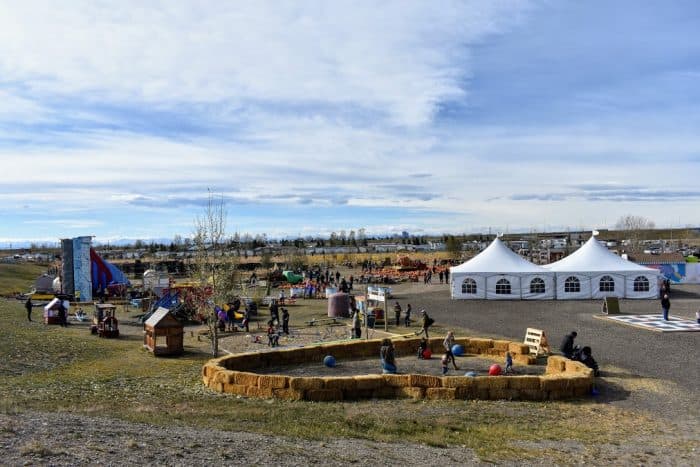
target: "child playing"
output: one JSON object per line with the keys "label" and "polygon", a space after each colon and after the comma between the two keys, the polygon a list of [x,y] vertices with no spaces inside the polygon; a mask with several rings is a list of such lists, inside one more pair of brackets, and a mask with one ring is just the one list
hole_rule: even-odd
{"label": "child playing", "polygon": [[274,347],[278,346],[279,336],[275,328],[274,323],[271,319],[268,322],[267,337],[268,335],[268,346]]}
{"label": "child playing", "polygon": [[504,374],[508,374],[513,373],[513,363],[512,356],[510,352],[506,352],[506,356]]}
{"label": "child playing", "polygon": [[446,375],[448,371],[448,366],[450,359],[449,355],[446,353],[443,355],[441,359],[442,371],[442,375]]}
{"label": "child playing", "polygon": [[428,348],[428,344],[427,339],[423,338],[422,338],[419,344],[418,350],[417,352],[417,356],[420,360],[425,358],[425,352]]}
{"label": "child playing", "polygon": [[453,331],[449,331],[446,336],[443,342],[443,346],[445,350],[445,354],[448,359],[448,364],[450,360],[451,360],[455,370],[459,370],[458,366],[456,365],[456,361],[453,353],[452,348],[455,344],[455,340]]}

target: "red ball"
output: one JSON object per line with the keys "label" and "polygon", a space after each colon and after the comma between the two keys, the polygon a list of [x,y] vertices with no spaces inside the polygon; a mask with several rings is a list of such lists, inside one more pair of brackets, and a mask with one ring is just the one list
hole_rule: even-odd
{"label": "red ball", "polygon": [[426,348],[423,352],[423,358],[426,359],[431,359],[432,355],[432,351],[428,348]]}
{"label": "red ball", "polygon": [[488,374],[491,376],[496,376],[501,375],[502,371],[502,367],[498,364],[494,364],[490,366]]}

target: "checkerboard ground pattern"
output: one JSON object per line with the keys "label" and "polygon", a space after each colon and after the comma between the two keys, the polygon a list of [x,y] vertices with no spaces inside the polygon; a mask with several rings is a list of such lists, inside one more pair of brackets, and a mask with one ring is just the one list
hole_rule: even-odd
{"label": "checkerboard ground pattern", "polygon": [[660,313],[659,315],[631,315],[607,316],[607,319],[614,320],[624,324],[640,327],[651,330],[661,332],[699,331],[700,331],[700,324],[694,321],[670,316],[669,321],[665,321]]}

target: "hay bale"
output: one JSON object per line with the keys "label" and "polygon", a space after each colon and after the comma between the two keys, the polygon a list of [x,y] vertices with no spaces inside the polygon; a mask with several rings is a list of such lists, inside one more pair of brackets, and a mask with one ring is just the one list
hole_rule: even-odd
{"label": "hay bale", "polygon": [[229,384],[233,383],[234,372],[230,370],[221,370],[223,371],[219,371],[214,375],[213,380],[214,382],[221,383]]}
{"label": "hay bale", "polygon": [[503,390],[509,388],[510,376],[488,376],[487,379],[489,390],[500,389],[498,390]]}
{"label": "hay bale", "polygon": [[545,376],[540,379],[540,389],[547,392],[554,391],[565,391],[569,384],[569,378],[562,376]]}
{"label": "hay bale", "polygon": [[338,401],[343,400],[343,394],[341,390],[337,389],[310,389],[305,392],[305,399],[311,401],[321,402],[328,401]]}
{"label": "hay bale", "polygon": [[489,391],[489,400],[511,400],[519,398],[519,391],[514,390],[510,389],[496,388],[491,388]]}
{"label": "hay bale", "polygon": [[202,372],[203,376],[209,377],[210,378],[219,370],[219,366],[209,362],[203,366]]}
{"label": "hay bale", "polygon": [[206,377],[207,376],[202,376],[202,381],[205,386],[208,386],[210,381],[210,378]]}
{"label": "hay bale", "polygon": [[252,397],[264,399],[268,399],[273,397],[273,388],[263,388],[248,386],[246,389],[246,394],[248,397]]}
{"label": "hay bale", "polygon": [[549,356],[547,360],[547,365],[545,373],[548,374],[557,373],[561,373],[565,371],[566,367],[566,362],[569,360],[564,357],[560,356]]}
{"label": "hay bale", "polygon": [[410,386],[416,387],[431,388],[437,388],[442,386],[442,381],[440,377],[428,375],[414,374],[410,374]]}
{"label": "hay bale", "polygon": [[320,389],[324,388],[324,379],[317,377],[289,377],[289,388],[297,390],[303,390]]}
{"label": "hay bale", "polygon": [[517,355],[529,355],[530,351],[530,349],[528,345],[514,342],[510,342],[509,344],[508,351],[512,353],[510,354]]}
{"label": "hay bale", "polygon": [[494,340],[493,343],[493,349],[505,352],[509,350],[509,346],[511,342],[506,340]]}
{"label": "hay bale", "polygon": [[352,392],[357,389],[357,383],[353,377],[323,377],[324,386],[323,387],[327,389],[340,389],[345,393],[348,391]]}
{"label": "hay bale", "polygon": [[393,375],[388,374],[382,375],[384,382],[384,386],[395,387],[406,387],[410,386],[410,377],[408,374],[402,375]]}
{"label": "hay bale", "polygon": [[258,379],[258,387],[265,388],[281,389],[286,387],[288,383],[289,377],[282,375],[260,375]]}
{"label": "hay bale", "polygon": [[374,390],[372,397],[380,399],[392,399],[397,397],[397,390],[400,389],[396,387],[392,387],[384,386],[386,387],[381,387]]}
{"label": "hay bale", "polygon": [[528,355],[521,354],[517,354],[513,356],[513,361],[518,364],[525,365],[533,365],[537,363],[536,357]]}
{"label": "hay bale", "polygon": [[541,385],[539,376],[531,375],[524,376],[510,376],[509,379],[508,387],[515,390],[534,389],[540,390],[539,389]]}
{"label": "hay bale", "polygon": [[248,386],[241,385],[237,384],[230,384],[227,383],[223,384],[223,392],[231,394],[247,396],[247,390]]}
{"label": "hay bale", "polygon": [[344,393],[345,400],[357,400],[370,399],[374,397],[373,394],[376,389],[356,389],[352,391],[348,391]]}
{"label": "hay bale", "polygon": [[417,387],[399,387],[395,389],[397,397],[401,397],[415,399],[420,399],[424,398],[425,392],[425,388]]}
{"label": "hay bale", "polygon": [[298,390],[287,388],[282,389],[272,389],[273,395],[276,398],[282,400],[287,400],[296,401],[304,399],[304,390]]}
{"label": "hay bale", "polygon": [[477,392],[473,385],[469,384],[471,385],[454,388],[456,389],[455,397],[458,399],[477,399]]}
{"label": "hay bale", "polygon": [[442,386],[445,387],[455,388],[462,387],[471,387],[473,378],[469,377],[461,376],[451,376],[447,377],[442,377]]}
{"label": "hay bale", "polygon": [[366,390],[370,389],[372,390],[380,388],[384,385],[384,380],[383,375],[359,375],[353,377],[357,384],[357,390]]}
{"label": "hay bale", "polygon": [[539,389],[523,389],[519,391],[520,400],[541,401],[547,399],[547,393]]}
{"label": "hay bale", "polygon": [[552,400],[559,400],[568,399],[572,397],[573,397],[573,392],[568,390],[551,390],[553,391],[548,391],[546,392],[547,396],[547,399]]}
{"label": "hay bale", "polygon": [[478,348],[481,351],[478,353],[484,353],[488,349],[493,347],[493,339],[479,338],[469,338],[469,347]]}
{"label": "hay bale", "polygon": [[490,349],[486,349],[484,353],[487,355],[497,357],[495,356],[499,356],[501,357],[505,356],[505,351],[494,348],[488,348]]}
{"label": "hay bale", "polygon": [[426,389],[425,398],[433,400],[454,400],[456,397],[456,388],[430,387]]}
{"label": "hay bale", "polygon": [[254,373],[245,372],[239,371],[233,371],[233,383],[253,387],[258,387],[258,381],[259,375]]}

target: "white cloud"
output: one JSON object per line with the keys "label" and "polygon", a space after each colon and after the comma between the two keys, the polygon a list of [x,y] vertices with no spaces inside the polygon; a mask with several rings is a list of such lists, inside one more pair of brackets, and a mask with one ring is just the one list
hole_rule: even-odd
{"label": "white cloud", "polygon": [[229,102],[233,108],[249,101],[277,103],[315,103],[359,107],[385,114],[399,124],[413,125],[428,122],[439,102],[464,96],[461,80],[470,73],[468,47],[516,20],[525,3],[520,1],[418,2],[399,1],[381,2],[366,1],[302,2],[259,1],[253,2],[147,2],[133,1],[111,2],[75,1],[59,5],[54,2],[30,1],[0,3],[0,73],[7,82],[20,82],[34,94],[67,96],[80,94],[82,99],[142,102],[146,106],[167,106],[175,102],[214,103]]}

